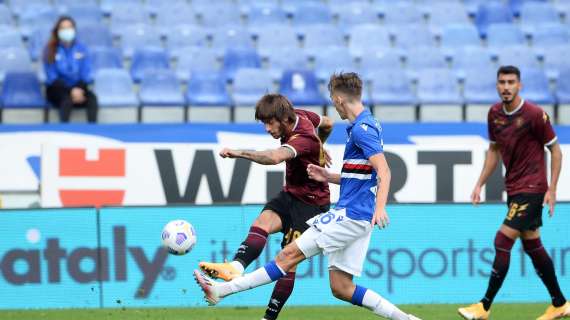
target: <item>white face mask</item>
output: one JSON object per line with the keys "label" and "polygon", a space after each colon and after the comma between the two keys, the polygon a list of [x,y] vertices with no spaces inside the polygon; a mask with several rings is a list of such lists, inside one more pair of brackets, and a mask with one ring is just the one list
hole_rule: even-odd
{"label": "white face mask", "polygon": [[65,28],[63,29],[59,29],[58,32],[58,36],[60,40],[60,41],[67,42],[72,42],[75,38],[75,29],[71,28]]}

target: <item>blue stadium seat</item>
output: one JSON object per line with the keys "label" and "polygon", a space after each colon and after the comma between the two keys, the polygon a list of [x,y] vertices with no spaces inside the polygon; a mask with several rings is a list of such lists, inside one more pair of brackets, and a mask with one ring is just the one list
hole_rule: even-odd
{"label": "blue stadium seat", "polygon": [[338,46],[344,46],[344,38],[342,32],[337,28],[331,25],[324,25],[315,25],[307,26],[303,28],[304,34],[304,48],[307,54],[312,57],[315,53],[323,50],[329,47]]}
{"label": "blue stadium seat", "polygon": [[135,51],[133,55],[131,67],[130,72],[132,79],[136,82],[141,82],[145,74],[155,70],[169,70],[169,61],[168,56],[165,51],[161,48],[153,47],[143,47]]}
{"label": "blue stadium seat", "polygon": [[29,52],[31,57],[33,61],[41,60],[46,45],[49,40],[50,36],[50,29],[40,28],[33,31],[30,35],[28,40]]}
{"label": "blue stadium seat", "polygon": [[333,24],[333,16],[328,6],[327,6],[321,2],[316,2],[312,1],[302,4],[298,5],[296,11],[293,15],[293,26],[298,27],[302,27],[307,25],[316,24]]}
{"label": "blue stadium seat", "polygon": [[122,69],[100,69],[95,73],[94,80],[94,91],[97,96],[99,105],[98,119],[98,123],[127,122],[133,123],[138,121],[139,100],[133,89],[134,85],[127,71]]}
{"label": "blue stadium seat", "polygon": [[515,16],[517,16],[521,15],[521,11],[522,9],[526,4],[535,2],[536,3],[541,2],[545,2],[548,0],[507,0],[508,4],[511,10]]}
{"label": "blue stadium seat", "polygon": [[93,24],[87,25],[79,24],[77,27],[77,35],[79,40],[89,48],[94,47],[110,47],[113,45],[113,41],[112,36],[108,28],[103,24]]}
{"label": "blue stadium seat", "polygon": [[112,13],[115,9],[117,7],[124,6],[128,6],[133,8],[137,8],[133,10],[138,10],[138,8],[143,7],[143,1],[141,0],[100,0],[100,6],[103,11],[105,15],[112,15]]}
{"label": "blue stadium seat", "polygon": [[445,57],[439,48],[431,47],[418,47],[408,51],[408,54],[406,60],[406,67],[408,71],[410,76],[415,79],[421,71],[423,69],[431,69],[446,68],[447,66],[446,58]]}
{"label": "blue stadium seat", "polygon": [[416,6],[410,3],[402,2],[398,2],[393,5],[387,6],[384,15],[384,22],[387,27],[394,28],[398,28],[398,26],[418,24],[422,24],[424,21],[424,17],[422,12],[416,8]]}
{"label": "blue stadium seat", "polygon": [[404,70],[400,68],[393,68],[391,69],[385,69],[380,72],[376,72],[371,75],[371,100],[372,106],[375,116],[382,120],[382,122],[414,122],[416,119],[416,109],[417,99],[413,93],[410,80],[406,75]]}
{"label": "blue stadium seat", "polygon": [[231,104],[230,98],[226,89],[225,78],[219,73],[208,71],[199,71],[193,73],[189,81],[186,96],[187,101],[190,106],[230,106]]}
{"label": "blue stadium seat", "polygon": [[169,27],[170,32],[167,35],[167,47],[172,57],[177,58],[184,48],[191,47],[202,47],[206,48],[208,45],[208,38],[210,37],[211,31],[198,26],[190,25],[178,25],[175,27]]}
{"label": "blue stadium seat", "polygon": [[312,4],[321,5],[323,1],[319,0],[287,0],[282,2],[282,8],[286,11],[289,16],[295,16],[296,12],[302,11],[303,6],[307,5],[308,4]]}
{"label": "blue stadium seat", "polygon": [[121,35],[122,29],[128,26],[137,25],[152,25],[150,14],[148,13],[142,5],[134,5],[126,3],[121,2],[114,5],[111,12],[111,30],[114,35]]}
{"label": "blue stadium seat", "polygon": [[0,28],[2,28],[2,30],[6,30],[14,25],[14,19],[13,21],[12,13],[6,5],[2,4],[0,4]]}
{"label": "blue stadium seat", "polygon": [[[497,79],[496,74],[497,70],[494,68],[486,68],[474,67],[465,70],[464,91],[464,97],[467,105],[484,105],[485,111],[485,115],[484,120],[486,120],[486,112],[488,109],[490,104],[494,103],[499,100],[499,99],[496,87]],[[466,120],[470,120],[468,116]]]}
{"label": "blue stadium seat", "polygon": [[173,35],[178,32],[173,30],[178,30],[180,26],[198,26],[199,24],[195,10],[189,5],[187,3],[170,6],[170,2],[166,2],[161,6],[157,7],[156,11],[154,11],[156,16],[156,25],[162,35],[167,37]]}
{"label": "blue stadium seat", "polygon": [[[387,110],[389,106],[402,106],[411,107],[408,111],[408,116],[401,119],[411,121],[415,118],[415,112],[414,107],[417,102],[417,100],[413,93],[411,81],[407,76],[405,71],[401,68],[395,67],[394,68],[390,68],[373,71],[370,75],[371,91],[371,98],[374,105]],[[384,115],[380,118],[384,121],[390,115],[386,112],[380,111],[381,109],[378,111]],[[388,109],[397,112],[399,112],[393,108]],[[401,118],[402,114],[399,115]],[[377,113],[375,109],[375,114]]]}
{"label": "blue stadium seat", "polygon": [[[54,6],[65,9],[74,6],[78,5],[78,1],[76,0],[54,0],[53,2]],[[82,0],[80,5],[93,6],[98,6],[99,4],[97,0]]]}
{"label": "blue stadium seat", "polygon": [[475,22],[481,35],[486,38],[488,26],[492,24],[503,23],[511,23],[513,20],[513,14],[509,7],[505,5],[500,2],[494,1],[488,2],[481,4],[478,9],[476,17]]}
{"label": "blue stadium seat", "polygon": [[235,49],[228,49],[225,54],[223,62],[223,72],[227,81],[233,81],[234,76],[238,69],[243,68],[261,68],[261,59],[257,53],[255,49],[241,48],[237,48]]}
{"label": "blue stadium seat", "polygon": [[488,68],[473,67],[465,70],[464,91],[464,97],[466,105],[466,121],[473,122],[486,122],[489,108],[490,105],[500,100],[499,99],[496,87],[497,72],[496,68],[486,67]]}
{"label": "blue stadium seat", "polygon": [[281,8],[275,4],[269,5],[263,2],[249,7],[247,11],[248,25],[253,28],[259,28],[270,25],[282,25],[287,24],[287,13]]}
{"label": "blue stadium seat", "polygon": [[308,68],[308,58],[306,54],[301,50],[297,48],[284,48],[281,50],[276,50],[268,57],[269,61],[269,69],[268,71],[271,75],[274,81],[277,81],[281,79],[284,70],[289,69],[297,68],[306,69]]}
{"label": "blue stadium seat", "polygon": [[97,4],[88,4],[82,3],[81,5],[75,4],[71,6],[66,7],[65,13],[73,18],[79,27],[80,26],[84,25],[101,24],[103,21],[103,13]]}
{"label": "blue stadium seat", "polygon": [[324,82],[328,80],[333,73],[344,72],[356,72],[357,68],[353,59],[346,47],[330,47],[325,50],[316,52],[314,57],[315,63],[315,68],[314,70],[318,80]]}
{"label": "blue stadium seat", "polygon": [[540,68],[539,62],[534,52],[525,46],[512,46],[503,48],[497,54],[499,65],[513,65],[518,67],[522,70],[529,69],[536,69]]}
{"label": "blue stadium seat", "polygon": [[380,70],[396,69],[398,70],[402,69],[402,63],[400,54],[393,50],[384,50],[378,51],[365,51],[361,58],[360,67],[360,73],[365,80],[371,80],[372,77],[377,75],[379,69]]}
{"label": "blue stadium seat", "polygon": [[264,70],[254,68],[252,69],[247,68],[238,70],[235,77],[232,96],[234,108],[234,122],[255,122],[255,109],[254,107],[257,102],[264,94],[274,92],[273,81],[270,74]]}
{"label": "blue stadium seat", "polygon": [[141,103],[141,122],[176,123],[185,122],[185,99],[181,89],[180,84],[175,74],[171,70],[165,69],[154,69],[146,72],[142,80],[139,95]]}
{"label": "blue stadium seat", "polygon": [[488,26],[488,30],[487,41],[488,47],[492,50],[499,51],[506,46],[522,45],[526,45],[526,40],[524,35],[518,26],[508,23],[500,23],[498,24],[492,24]]}
{"label": "blue stadium seat", "polygon": [[461,80],[465,78],[467,70],[472,69],[476,69],[478,68],[483,70],[491,68],[492,69],[497,69],[492,61],[492,56],[488,49],[480,46],[475,47],[466,47],[459,49],[455,51],[452,57],[453,65],[453,70],[457,78]]}
{"label": "blue stadium seat", "polygon": [[391,47],[390,33],[380,25],[368,24],[361,24],[363,25],[358,25],[351,28],[349,34],[349,49],[351,54],[356,57],[361,57],[364,52],[370,52],[370,50],[384,51]]}
{"label": "blue stadium seat", "polygon": [[534,28],[531,33],[533,47],[540,53],[547,51],[550,47],[557,46],[568,46],[570,43],[570,32],[567,26],[561,25],[563,24],[545,24],[539,25]]}
{"label": "blue stadium seat", "polygon": [[443,27],[441,38],[441,45],[444,51],[447,55],[451,55],[457,50],[464,47],[471,46],[481,46],[482,44],[477,29],[473,25],[469,24],[451,24]]}
{"label": "blue stadium seat", "polygon": [[0,30],[0,48],[4,49],[7,48],[23,48],[24,44],[22,40],[22,37],[20,33],[16,28],[12,27],[7,27]]}
{"label": "blue stadium seat", "polygon": [[4,80],[5,74],[9,72],[20,71],[32,71],[32,65],[31,60],[28,53],[24,48],[20,47],[9,47],[7,48],[0,46],[0,57],[2,57],[0,60],[0,83]]}
{"label": "blue stadium seat", "polygon": [[11,0],[9,2],[10,8],[15,17],[19,18],[26,11],[31,11],[36,10],[43,11],[47,9],[53,10],[50,0]]}
{"label": "blue stadium seat", "polygon": [[95,75],[100,69],[123,69],[122,57],[118,49],[113,47],[93,47],[89,49],[92,66],[92,71]]}
{"label": "blue stadium seat", "polygon": [[134,88],[134,84],[129,74],[123,69],[100,69],[95,73],[94,80],[94,90],[97,95],[99,103],[101,107],[130,107],[139,105],[139,101],[133,89]]}
{"label": "blue stadium seat", "polygon": [[239,9],[236,5],[230,3],[222,4],[217,2],[214,6],[211,2],[206,5],[201,5],[194,7],[200,16],[200,20],[203,26],[208,27],[234,26],[238,26],[242,25],[241,17],[241,13]]}
{"label": "blue stadium seat", "polygon": [[536,103],[546,109],[555,103],[555,99],[551,91],[550,91],[548,79],[543,70],[530,68],[526,69],[522,68],[521,71],[521,78],[522,88],[520,93],[523,98]]}
{"label": "blue stadium seat", "polygon": [[[241,11],[245,16],[249,16],[250,12],[256,7],[259,8],[261,7],[273,9],[276,8],[281,8],[279,0],[265,0],[261,1],[257,0],[236,0],[237,4],[241,10]],[[287,13],[285,10],[285,14],[287,15]]]}
{"label": "blue stadium seat", "polygon": [[209,71],[218,73],[220,68],[216,54],[216,50],[209,48],[193,47],[183,48],[183,54],[179,55],[176,64],[176,71],[179,81],[187,82],[191,76],[192,73],[199,71],[205,72]]}
{"label": "blue stadium seat", "polygon": [[349,28],[356,25],[367,24],[379,24],[379,16],[377,12],[369,3],[365,2],[357,2],[355,3],[348,3],[338,7],[338,24],[343,28]]}
{"label": "blue stadium seat", "polygon": [[220,57],[229,49],[234,49],[243,48],[247,50],[253,49],[253,40],[250,32],[246,29],[240,26],[227,26],[214,29],[212,37],[212,48],[216,49]]}
{"label": "blue stadium seat", "polygon": [[547,76],[551,79],[555,79],[559,78],[559,70],[566,69],[570,67],[570,62],[567,57],[568,51],[568,46],[553,46],[545,50],[543,56],[544,66]]}
{"label": "blue stadium seat", "polygon": [[143,106],[181,106],[185,105],[184,99],[178,79],[172,71],[167,69],[149,69],[144,73],[142,80],[139,94],[141,103]]}
{"label": "blue stadium seat", "polygon": [[448,69],[442,68],[436,69],[425,69],[420,71],[418,81],[418,97],[422,104],[459,104],[463,102],[459,93],[459,89],[455,77]]}
{"label": "blue stadium seat", "polygon": [[480,6],[487,3],[493,2],[497,3],[501,3],[504,1],[502,0],[465,0],[463,1],[468,13],[471,17],[475,17],[477,14]]}
{"label": "blue stadium seat", "polygon": [[562,104],[570,104],[570,67],[566,67],[568,68],[565,68],[560,71],[560,75],[561,75],[557,82],[556,89],[556,94],[558,102]]}
{"label": "blue stadium seat", "polygon": [[194,72],[191,77],[188,83],[188,87],[186,93],[186,99],[189,106],[188,113],[188,122],[229,122],[231,115],[231,107],[232,102],[226,89],[226,84],[225,77],[220,73],[207,71],[205,72]]}
{"label": "blue stadium seat", "polygon": [[440,34],[445,26],[452,25],[471,25],[466,8],[461,2],[446,1],[438,2],[440,1],[430,2],[430,3],[427,9],[427,14],[429,17],[429,24],[435,34]]}
{"label": "blue stadium seat", "polygon": [[560,16],[554,6],[549,2],[540,2],[530,1],[522,4],[520,16],[521,20],[521,25],[522,29],[528,32],[532,31],[536,27],[542,24],[547,24],[560,23]]}
{"label": "blue stadium seat", "polygon": [[0,97],[0,105],[2,109],[2,122],[5,123],[23,122],[27,123],[32,122],[37,123],[46,121],[47,104],[42,94],[39,81],[35,73],[31,72],[8,72],[5,76]]}
{"label": "blue stadium seat", "polygon": [[418,79],[417,94],[419,101],[421,105],[420,110],[420,121],[462,121],[463,117],[462,106],[463,102],[455,76],[447,69],[442,68],[437,69],[426,69],[420,70]]}
{"label": "blue stadium seat", "polygon": [[293,28],[285,26],[268,26],[257,31],[257,46],[259,54],[264,58],[269,57],[284,49],[295,49],[300,50],[298,36]]}
{"label": "blue stadium seat", "polygon": [[327,102],[320,93],[317,79],[313,72],[309,70],[285,70],[280,82],[280,93],[288,97],[292,104],[298,106],[321,106]]}
{"label": "blue stadium seat", "polygon": [[119,32],[121,40],[122,52],[125,58],[131,58],[134,52],[138,48],[146,47],[148,46],[161,47],[162,45],[161,37],[158,31],[154,27],[138,24],[140,25],[132,25],[126,26]]}
{"label": "blue stadium seat", "polygon": [[392,31],[396,39],[396,47],[403,49],[409,49],[420,46],[425,47],[436,46],[434,35],[424,26],[420,25],[405,25],[393,30]]}
{"label": "blue stadium seat", "polygon": [[273,81],[268,73],[264,70],[256,68],[244,68],[237,71],[234,81],[232,98],[235,106],[253,106],[259,99],[262,95],[273,91]]}
{"label": "blue stadium seat", "polygon": [[45,6],[26,6],[25,9],[19,16],[18,22],[20,31],[24,38],[29,38],[34,30],[51,30],[58,18],[58,14],[53,7],[49,6]]}
{"label": "blue stadium seat", "polygon": [[[192,10],[191,14],[186,17],[187,20],[182,24],[191,24],[187,21],[195,19],[193,11],[190,4],[185,0],[171,0],[167,1],[161,0],[146,0],[145,4],[147,12],[158,20],[160,15],[165,15],[172,14],[178,16],[178,12],[187,13],[189,12],[188,9]],[[178,24],[177,21],[179,21],[179,17],[174,17],[172,25]],[[164,16],[161,20],[163,23],[167,20]]]}

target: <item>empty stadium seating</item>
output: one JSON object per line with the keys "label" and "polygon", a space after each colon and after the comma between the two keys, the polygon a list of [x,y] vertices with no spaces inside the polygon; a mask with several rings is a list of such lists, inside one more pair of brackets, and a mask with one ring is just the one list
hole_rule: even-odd
{"label": "empty stadium seating", "polygon": [[[53,24],[59,15],[66,14],[77,20],[78,40],[88,46],[93,63],[94,87],[102,107],[98,122],[176,121],[183,122],[252,120],[251,107],[264,88],[285,93],[299,106],[311,106],[315,111],[333,113],[325,85],[332,71],[358,71],[365,81],[365,101],[380,118],[389,121],[483,121],[482,111],[498,98],[493,87],[498,66],[508,64],[519,66],[523,75],[523,97],[538,102],[561,121],[569,122],[566,77],[570,66],[566,54],[570,48],[570,2],[558,0],[458,0],[437,1],[419,0],[196,0],[84,0],[0,0],[0,84],[5,74],[33,74],[41,89],[44,79],[42,57]],[[3,123],[17,120],[22,113],[21,121],[42,122],[45,116],[30,118],[25,109],[36,115],[43,112],[45,100],[28,108],[14,107],[8,95],[3,110]],[[35,84],[17,88],[30,91],[30,97],[45,99]],[[147,75],[155,73],[165,80],[164,85]],[[1,84],[10,93],[12,84]],[[163,117],[172,106],[171,118]],[[151,108],[158,108],[154,116]]]}

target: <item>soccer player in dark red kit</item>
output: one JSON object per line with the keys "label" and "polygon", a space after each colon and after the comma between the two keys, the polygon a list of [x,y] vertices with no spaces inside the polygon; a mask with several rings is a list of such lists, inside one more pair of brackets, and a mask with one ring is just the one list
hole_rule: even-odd
{"label": "soccer player in dark red kit", "polygon": [[[556,198],[556,190],[561,168],[562,158],[561,150],[547,114],[538,106],[521,98],[518,94],[521,86],[519,69],[513,66],[502,66],[497,73],[497,89],[502,101],[492,106],[488,114],[488,127],[490,144],[482,171],[471,196],[473,204],[479,203],[482,188],[502,158],[506,170],[505,183],[508,196],[507,200],[508,212],[494,240],[495,256],[487,290],[481,302],[457,310],[466,319],[488,319],[491,305],[508,272],[511,250],[517,238],[521,238],[523,248],[531,260],[538,275],[546,287],[552,299],[552,304],[538,320],[559,319],[570,315],[570,304],[566,300],[560,289],[552,261],[541,242],[540,231],[542,224],[542,211],[544,203],[548,206],[550,217],[554,214]],[[551,151],[550,186],[547,180],[544,146]]]}
{"label": "soccer player in dark red kit", "polygon": [[[262,151],[223,149],[219,154],[224,158],[244,158],[263,165],[273,165],[286,162],[286,183],[282,191],[265,205],[262,211],[250,228],[248,236],[238,249],[232,262],[223,263],[200,262],[199,267],[210,276],[228,281],[241,276],[246,268],[260,255],[266,243],[268,235],[278,232],[283,232],[282,248],[297,238],[310,226],[305,221],[319,214],[329,210],[330,198],[328,183],[309,179],[306,167],[310,164],[323,166],[331,161],[322,146],[332,131],[332,119],[309,111],[295,109],[285,96],[278,94],[266,94],[256,104],[255,119],[264,123],[265,129],[272,137],[281,141],[280,148]],[[269,320],[276,319],[281,309],[292,292],[295,278],[295,270],[292,270],[277,282],[268,305],[264,319]]]}

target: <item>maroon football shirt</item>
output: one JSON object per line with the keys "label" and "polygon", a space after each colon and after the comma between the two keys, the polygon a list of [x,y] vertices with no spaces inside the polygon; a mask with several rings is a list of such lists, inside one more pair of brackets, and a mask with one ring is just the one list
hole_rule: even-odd
{"label": "maroon football shirt", "polygon": [[330,203],[330,193],[328,183],[318,182],[308,178],[307,169],[308,164],[324,166],[324,152],[322,144],[316,132],[316,128],[320,125],[321,117],[315,113],[308,111],[295,109],[297,119],[293,130],[289,135],[281,139],[282,146],[289,148],[294,152],[295,157],[286,162],[286,183],[283,190],[290,193],[302,201],[312,205],[325,205]]}
{"label": "maroon football shirt", "polygon": [[557,138],[551,125],[549,116],[537,105],[523,100],[520,106],[509,113],[505,110],[502,103],[498,103],[492,106],[488,114],[488,122],[489,140],[498,144],[503,161],[506,168],[505,183],[508,195],[523,193],[545,193],[548,189],[544,147],[555,143]]}

